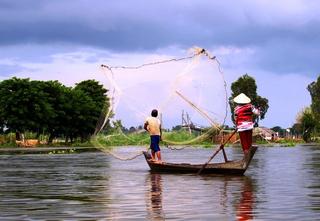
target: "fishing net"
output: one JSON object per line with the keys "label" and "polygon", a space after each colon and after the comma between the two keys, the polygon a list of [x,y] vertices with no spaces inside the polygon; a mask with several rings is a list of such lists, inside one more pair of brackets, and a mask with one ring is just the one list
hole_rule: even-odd
{"label": "fishing net", "polygon": [[[227,116],[227,97],[225,80],[218,61],[215,57],[210,55],[206,50],[199,48],[189,49],[187,57],[173,58],[166,55],[154,55],[150,57],[146,57],[143,64],[135,66],[113,66],[105,64],[101,65],[101,70],[106,78],[106,87],[109,91],[108,97],[110,98],[110,108],[100,120],[96,132],[107,139],[115,135],[103,130],[107,124],[121,120],[122,127],[118,128],[117,132],[117,136],[120,134],[127,139],[133,139],[128,135],[130,131],[137,133],[144,133],[143,124],[153,109],[159,110],[159,116],[164,133],[162,139],[168,144],[191,144],[201,140],[206,139],[214,133],[219,132],[224,124]],[[184,130],[188,132],[190,136],[183,137],[183,140],[178,140],[171,135],[172,130]],[[123,132],[124,128],[131,129]]]}

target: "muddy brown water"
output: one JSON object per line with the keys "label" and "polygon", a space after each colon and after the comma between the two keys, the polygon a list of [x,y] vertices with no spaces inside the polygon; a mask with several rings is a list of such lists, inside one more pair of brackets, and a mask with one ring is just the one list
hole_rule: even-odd
{"label": "muddy brown water", "polygon": [[[117,160],[101,152],[90,153],[49,155],[45,154],[13,155],[0,155],[0,220],[320,220],[320,146],[297,146],[295,147],[263,147],[259,148],[245,176],[227,176],[180,174],[165,174],[151,173],[143,157],[127,162]],[[179,151],[163,149],[163,159],[172,162],[204,163],[212,153],[212,149],[189,148]],[[117,153],[126,156],[133,154],[142,149],[138,147],[125,147],[117,149]],[[239,148],[228,147],[226,150],[229,157],[234,159],[241,158],[242,154]],[[223,160],[220,155],[215,161]]]}

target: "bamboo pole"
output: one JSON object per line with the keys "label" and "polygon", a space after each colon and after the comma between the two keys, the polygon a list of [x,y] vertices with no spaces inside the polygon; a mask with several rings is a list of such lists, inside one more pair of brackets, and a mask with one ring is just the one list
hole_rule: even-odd
{"label": "bamboo pole", "polygon": [[[203,166],[198,172],[197,174],[200,175],[203,170],[210,162],[218,153],[221,150],[223,150],[224,153],[224,147],[226,143],[230,140],[237,131],[238,130],[234,130],[234,131],[226,141],[220,145],[219,149],[216,150],[216,151]],[[226,158],[225,159],[226,161]]]}

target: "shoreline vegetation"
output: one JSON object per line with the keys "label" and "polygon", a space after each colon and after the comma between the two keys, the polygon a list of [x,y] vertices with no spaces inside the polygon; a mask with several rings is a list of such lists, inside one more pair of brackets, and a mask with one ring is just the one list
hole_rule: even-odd
{"label": "shoreline vegetation", "polygon": [[[110,99],[107,94],[108,90],[95,80],[86,80],[78,83],[73,87],[68,87],[57,81],[39,81],[14,77],[0,82],[0,149],[8,147],[12,148],[21,147],[25,148],[44,147],[84,147],[109,148],[121,146],[149,146],[149,136],[141,126],[127,128],[122,125],[121,119],[113,119],[115,113],[111,110]],[[264,146],[283,146],[290,147],[307,142],[320,142],[317,124],[310,108],[302,115],[300,120],[290,128],[285,129],[278,126],[271,128],[258,127],[253,140],[255,145]],[[183,125],[177,125],[169,129],[164,129],[161,146],[190,146],[206,148],[212,148],[226,141],[235,128],[223,124],[218,132],[215,128],[196,128],[191,121]],[[241,91],[251,95],[253,103],[263,109],[260,119],[263,119],[268,107],[268,100],[259,96],[256,92],[257,86],[253,78],[246,74],[232,84],[231,89],[235,96]],[[239,137],[234,136],[226,146],[240,146]],[[316,91],[319,83],[313,83],[307,88],[310,92]],[[104,129],[96,136],[92,136],[100,128]],[[106,116],[108,120],[105,122]]]}
{"label": "shoreline vegetation", "polygon": [[[0,148],[16,148],[20,147],[27,148],[31,148],[66,147],[73,148],[80,147],[94,147],[98,149],[106,148],[107,149],[125,146],[149,146],[149,135],[145,132],[124,133],[120,131],[112,134],[100,134],[90,139],[89,141],[83,142],[79,139],[67,144],[63,138],[54,140],[51,144],[47,142],[48,138],[47,136],[40,136],[36,139],[34,133],[29,133],[25,134],[25,139],[24,143],[16,141],[14,132],[4,135],[0,135]],[[185,130],[181,130],[179,131],[163,132],[163,141],[161,141],[161,146],[165,147],[166,146],[185,146],[205,148],[211,148],[221,144],[221,139],[218,138],[214,139],[211,137],[193,133],[189,134],[189,132]],[[262,137],[255,136],[254,141],[254,145],[269,147],[293,147],[298,144],[306,144],[302,139],[280,139],[272,141],[268,141],[261,138]],[[233,146],[231,147],[240,147],[239,141],[236,136],[231,143],[230,141],[225,147]],[[27,145],[29,141],[31,145]]]}

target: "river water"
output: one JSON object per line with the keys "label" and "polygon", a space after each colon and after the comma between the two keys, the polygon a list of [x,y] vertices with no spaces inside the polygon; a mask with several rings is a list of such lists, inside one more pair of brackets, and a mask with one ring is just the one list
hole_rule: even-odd
{"label": "river water", "polygon": [[[117,160],[101,152],[76,154],[38,155],[0,155],[0,220],[320,220],[320,146],[297,146],[288,148],[280,147],[260,147],[244,176],[184,175],[151,173],[143,157],[127,162]],[[163,157],[165,161],[202,163],[206,161],[212,153],[212,149],[190,148],[178,151],[163,149]],[[128,156],[142,149],[137,147],[124,147],[116,150],[119,155]],[[242,158],[241,149],[228,147],[226,151],[229,158],[236,159]],[[222,160],[220,155],[215,161]]]}

